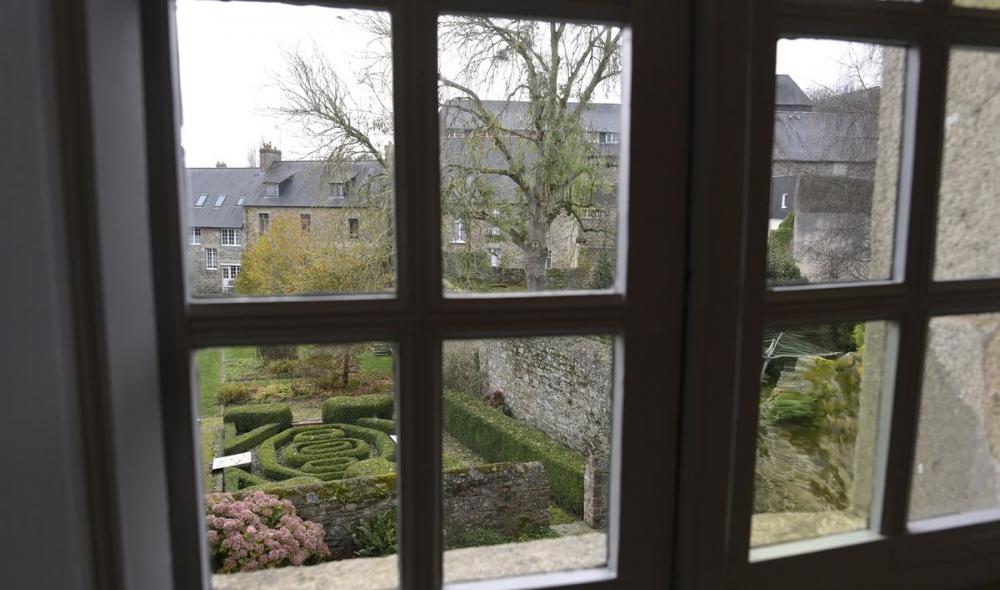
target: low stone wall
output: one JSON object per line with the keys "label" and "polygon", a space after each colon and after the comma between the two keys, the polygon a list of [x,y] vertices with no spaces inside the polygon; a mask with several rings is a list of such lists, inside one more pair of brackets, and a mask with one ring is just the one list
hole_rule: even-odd
{"label": "low stone wall", "polygon": [[608,454],[610,444],[611,414],[611,379],[613,368],[613,344],[609,341],[583,337],[542,337],[526,339],[499,339],[482,341],[481,357],[489,391],[500,390],[516,418],[545,432],[548,436],[572,449],[585,454]]}
{"label": "low stone wall", "polygon": [[[511,534],[525,527],[535,525],[547,526],[549,522],[549,492],[544,468],[540,462],[526,463],[501,463],[451,470],[443,474],[444,522],[445,534],[455,534],[466,528],[491,528]],[[298,515],[307,520],[323,524],[326,541],[334,560],[352,557],[355,549],[351,532],[359,522],[396,508],[396,475],[350,479],[285,488],[278,486],[264,491],[287,499],[295,505]]]}

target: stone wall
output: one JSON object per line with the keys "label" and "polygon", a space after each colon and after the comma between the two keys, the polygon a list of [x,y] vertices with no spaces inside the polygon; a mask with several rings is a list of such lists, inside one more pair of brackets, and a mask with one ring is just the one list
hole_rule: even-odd
{"label": "stone wall", "polygon": [[[190,243],[190,228],[184,238],[187,243],[188,285],[190,292],[194,295],[218,295],[223,293],[223,275],[222,266],[229,264],[241,264],[243,246],[221,246],[221,228],[202,227],[201,232],[201,243],[196,245]],[[217,269],[206,269],[206,251],[210,248],[214,248],[217,252]]]}
{"label": "stone wall", "polygon": [[[445,535],[456,535],[467,528],[486,528],[514,534],[528,526],[549,526],[549,491],[544,468],[540,462],[526,463],[501,463],[451,470],[443,474],[444,525]],[[322,524],[325,531],[325,540],[331,551],[333,560],[352,557],[355,549],[351,533],[357,523],[396,508],[396,475],[386,475],[283,488],[278,486],[265,491],[290,500],[294,504],[298,515],[305,519]]]}
{"label": "stone wall", "polygon": [[527,339],[502,339],[482,341],[480,359],[487,378],[487,391],[500,390],[516,418],[545,432],[548,436],[572,449],[585,454],[607,454],[610,446],[611,412],[611,392],[613,365],[613,343],[609,340],[584,337],[542,337]]}
{"label": "stone wall", "polygon": [[822,176],[801,176],[798,181],[794,204],[795,218],[792,250],[797,264],[805,277],[814,282],[837,280],[861,280],[869,277],[871,254],[870,248],[871,232],[872,181],[858,178]]}

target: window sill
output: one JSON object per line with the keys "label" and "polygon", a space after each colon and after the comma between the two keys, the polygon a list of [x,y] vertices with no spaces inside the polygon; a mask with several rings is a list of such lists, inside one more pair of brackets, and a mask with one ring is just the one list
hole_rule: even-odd
{"label": "window sill", "polygon": [[[597,568],[603,568],[607,561],[606,535],[602,533],[590,533],[582,535],[484,547],[477,547],[446,551],[444,557],[445,583],[451,583]],[[212,575],[212,590],[253,590],[312,589],[344,587],[346,581],[352,590],[390,590],[398,587],[398,561],[396,555],[376,558],[357,558],[304,567],[292,567],[243,573]]]}

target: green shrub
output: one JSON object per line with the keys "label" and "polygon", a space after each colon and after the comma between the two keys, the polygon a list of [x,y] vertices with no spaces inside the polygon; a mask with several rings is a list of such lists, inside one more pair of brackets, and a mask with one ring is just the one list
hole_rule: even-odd
{"label": "green shrub", "polygon": [[395,424],[394,420],[381,418],[360,418],[355,422],[360,426],[377,430],[378,430],[387,434],[393,434],[395,430]]}
{"label": "green shrub", "polygon": [[287,358],[281,358],[279,359],[271,360],[266,365],[267,372],[277,377],[287,378],[292,376],[296,369],[297,364],[295,359]]}
{"label": "green shrub", "polygon": [[230,382],[220,384],[216,390],[216,397],[217,401],[225,405],[245,403],[250,400],[257,390],[256,386],[245,382]]}
{"label": "green shrub", "polygon": [[285,430],[263,441],[259,448],[260,470],[266,478],[279,481],[302,476],[311,476],[327,482],[344,478],[346,469],[371,455],[371,447],[375,448],[379,457],[386,461],[392,461],[395,454],[395,444],[384,432],[347,424],[302,426]]}
{"label": "green shrub", "polygon": [[775,394],[764,401],[761,406],[761,412],[765,421],[772,424],[791,423],[810,423],[816,418],[817,412],[815,400],[812,396],[795,392],[787,392],[783,391]]}
{"label": "green shrub", "polygon": [[293,389],[291,385],[286,383],[273,383],[259,388],[252,396],[252,400],[256,402],[274,402],[283,401],[294,397]]}
{"label": "green shrub", "polygon": [[[257,446],[266,439],[274,435],[283,430],[282,426],[277,423],[271,423],[256,428],[242,434],[236,435],[234,428],[234,433],[232,437],[226,436],[224,443],[224,453],[228,455],[240,453],[248,451]],[[228,423],[227,427],[231,426],[235,427],[234,423]]]}
{"label": "green shrub", "polygon": [[452,341],[444,343],[443,348],[442,371],[442,381],[444,388],[463,392],[473,395],[478,395],[484,392],[488,386],[487,377],[481,366],[481,361],[477,343],[473,341]]}
{"label": "green shrub", "polygon": [[283,429],[291,428],[292,414],[288,404],[261,404],[226,408],[223,421],[235,423],[238,433],[243,433],[268,424],[276,423]]}
{"label": "green shrub", "polygon": [[371,394],[373,395],[349,396],[341,396],[328,399],[322,406],[322,419],[324,423],[346,423],[351,424],[355,423],[361,418],[380,418],[391,419],[393,415],[393,396],[389,394]]}
{"label": "green shrub", "polygon": [[488,406],[480,399],[453,391],[446,391],[444,397],[444,425],[447,432],[473,451],[492,462],[521,462],[540,461],[544,465],[549,483],[552,499],[564,509],[577,515],[582,514],[585,459],[583,455],[562,446],[552,440],[540,431],[517,421]]}
{"label": "green shrub", "polygon": [[381,514],[360,522],[352,531],[352,537],[355,546],[354,557],[372,557],[390,555],[396,553],[396,515],[394,510],[389,510]]}
{"label": "green shrub", "polygon": [[510,538],[499,531],[494,529],[477,527],[474,527],[463,530],[456,535],[450,536],[446,535],[444,541],[446,549],[456,549],[470,547],[499,545],[510,542]]}
{"label": "green shrub", "polygon": [[223,470],[224,491],[230,493],[246,489],[255,486],[268,483],[267,481],[239,468],[231,467]]}
{"label": "green shrub", "polygon": [[347,478],[371,476],[390,474],[395,472],[395,464],[381,457],[376,457],[356,462],[349,466],[344,472],[344,477]]}

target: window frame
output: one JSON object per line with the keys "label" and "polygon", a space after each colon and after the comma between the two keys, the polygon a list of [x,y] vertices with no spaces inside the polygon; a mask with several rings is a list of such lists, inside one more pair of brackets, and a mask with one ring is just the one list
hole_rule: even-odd
{"label": "window frame", "polygon": [[[349,6],[385,9],[392,13],[395,117],[397,296],[266,298],[243,301],[189,301],[183,287],[183,259],[164,230],[177,222],[176,197],[182,184],[177,139],[176,58],[172,1],[144,4],[146,86],[149,131],[151,226],[164,243],[154,246],[155,263],[172,268],[170,276],[158,276],[158,309],[177,316],[177,327],[161,337],[172,392],[163,396],[171,509],[174,586],[181,588],[205,588],[206,580],[202,552],[200,502],[194,497],[197,486],[189,384],[191,349],[234,342],[286,341],[389,340],[399,342],[397,385],[405,394],[398,401],[401,437],[408,443],[400,446],[400,572],[404,589],[441,587],[440,493],[441,409],[439,372],[443,339],[609,332],[623,336],[630,346],[629,355],[616,354],[616,391],[628,374],[628,405],[616,394],[609,567],[469,585],[495,588],[543,584],[593,589],[638,587],[670,578],[672,535],[659,534],[647,525],[653,518],[663,531],[673,529],[676,438],[647,434],[676,427],[679,403],[688,159],[687,133],[689,94],[685,89],[690,55],[687,5],[667,8],[651,0],[623,3],[618,0],[515,2],[446,2],[435,5],[418,0],[349,2]],[[436,63],[438,13],[473,11],[501,16],[622,23],[632,27],[630,52],[638,58],[622,84],[629,89],[633,78],[679,90],[662,101],[636,92],[625,111],[645,121],[631,136],[631,145],[657,149],[632,149],[636,175],[621,166],[629,194],[658,195],[622,205],[622,224],[632,215],[628,233],[633,248],[620,248],[621,289],[627,287],[628,297],[616,292],[485,298],[446,298],[442,292],[439,172],[438,133]],[[659,475],[663,486],[648,486],[648,474],[637,465],[623,469],[620,453],[639,448],[663,458]],[[624,272],[640,264],[639,252],[663,268],[661,273]],[[665,174],[678,181],[669,187],[661,181]]]}
{"label": "window frame", "polygon": [[[1000,11],[961,9],[944,0],[924,0],[920,3],[861,0],[775,0],[753,3],[719,0],[697,18],[696,36],[713,48],[695,75],[696,104],[694,134],[703,141],[695,151],[692,252],[703,250],[716,276],[705,276],[697,265],[693,270],[692,300],[700,302],[689,321],[701,331],[740,325],[740,336],[730,345],[713,336],[689,335],[685,393],[687,402],[682,460],[679,537],[695,541],[678,545],[677,564],[693,564],[681,572],[681,587],[773,588],[840,587],[970,588],[997,581],[995,542],[1000,533],[1000,522],[971,522],[961,514],[950,518],[951,528],[933,530],[906,521],[928,321],[929,317],[1000,309],[1000,280],[932,281],[949,47],[1000,47]],[[769,201],[773,130],[775,57],[777,40],[790,37],[842,39],[908,46],[900,154],[894,273],[892,280],[837,285],[765,287],[767,210],[758,204]],[[891,426],[880,449],[871,531],[838,535],[753,551],[749,548],[759,390],[759,339],[763,326],[887,319],[897,325],[898,337],[890,416]],[[727,72],[740,80],[728,86],[707,72]],[[698,372],[699,367],[721,363],[733,371]],[[743,260],[726,262],[718,252],[743,252]],[[719,420],[719,412],[731,412],[732,420]],[[706,469],[701,465],[727,465],[725,469]]]}
{"label": "window frame", "polygon": [[269,229],[270,221],[270,211],[258,211],[258,234],[264,234]]}
{"label": "window frame", "polygon": [[[237,228],[220,228],[220,245],[227,247],[242,247],[242,231]],[[226,238],[227,232],[231,232],[232,239],[228,243]]]}
{"label": "window frame", "polygon": [[199,225],[191,228],[190,233],[190,238],[189,245],[202,245],[202,229]]}

